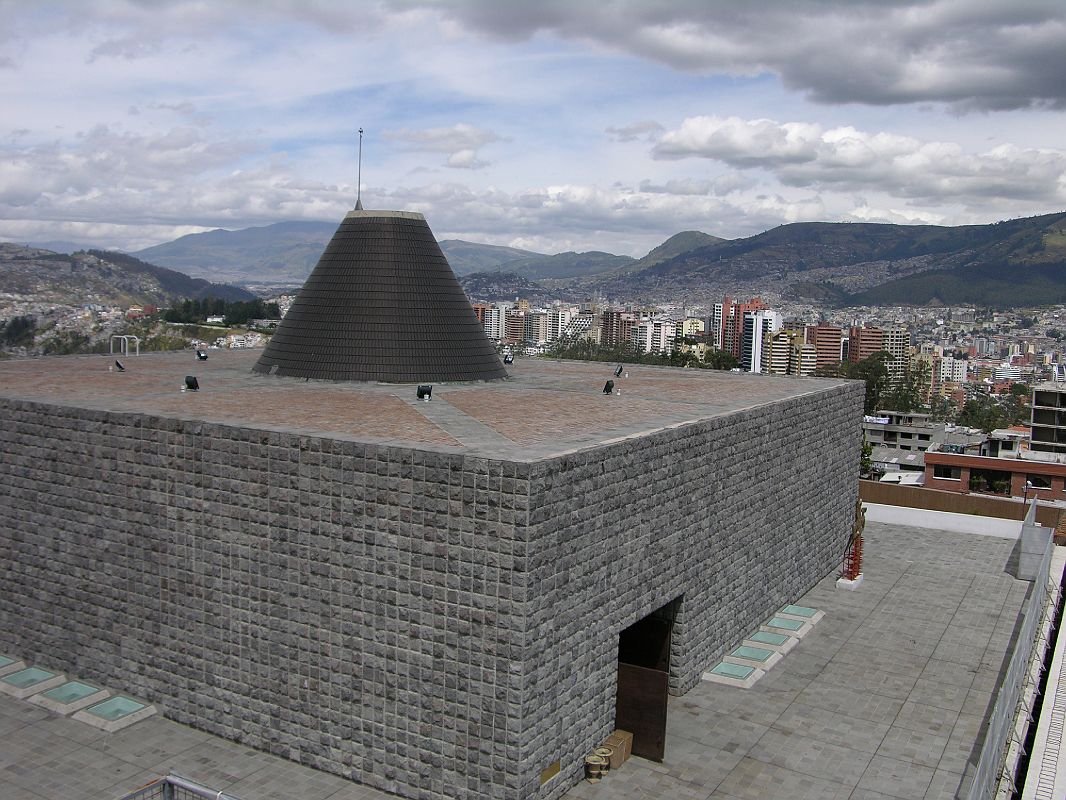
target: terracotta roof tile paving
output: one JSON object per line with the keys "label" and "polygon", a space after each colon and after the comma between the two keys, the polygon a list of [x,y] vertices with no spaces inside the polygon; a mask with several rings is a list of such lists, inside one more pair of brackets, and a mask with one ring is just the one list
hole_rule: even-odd
{"label": "terracotta roof tile paving", "polygon": [[[503,381],[438,383],[430,403],[416,400],[416,384],[308,380],[253,373],[252,367],[262,350],[211,350],[207,361],[198,361],[192,351],[119,356],[126,369],[118,372],[113,355],[67,356],[0,361],[0,398],[122,413],[135,413],[399,445],[503,459],[535,460],[669,427],[728,414],[839,386],[841,381],[625,364],[621,377],[614,377],[617,364],[520,358],[509,369],[510,377]],[[198,378],[198,392],[181,392],[187,375]],[[614,380],[614,395],[603,394],[605,381]]]}
{"label": "terracotta roof tile paving", "polygon": [[[529,445],[568,440],[579,434],[604,433],[630,427],[656,427],[676,420],[663,418],[665,412],[676,413],[679,409],[676,403],[667,406],[660,401],[627,397],[624,401],[621,395],[589,394],[547,390],[524,391],[520,396],[506,390],[485,388],[449,393],[448,402],[517,444]],[[694,418],[701,416],[699,407],[689,406],[687,416]]]}
{"label": "terracotta roof tile paving", "polygon": [[211,421],[232,422],[248,426],[274,426],[282,419],[286,428],[338,434],[357,439],[395,440],[457,447],[460,443],[438,426],[430,422],[397,397],[339,389],[319,388],[307,389],[297,386],[282,391],[270,390],[237,389],[222,395],[177,395],[159,400],[154,407],[158,413],[180,416],[189,414],[191,404],[196,404],[196,410]]}

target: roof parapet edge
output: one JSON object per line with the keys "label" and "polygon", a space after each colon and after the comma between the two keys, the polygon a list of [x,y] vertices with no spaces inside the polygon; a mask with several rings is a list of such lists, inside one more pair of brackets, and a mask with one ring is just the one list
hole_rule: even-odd
{"label": "roof parapet edge", "polygon": [[346,213],[345,220],[352,219],[395,218],[409,219],[422,221],[426,220],[423,214],[415,212],[380,210],[351,210]]}

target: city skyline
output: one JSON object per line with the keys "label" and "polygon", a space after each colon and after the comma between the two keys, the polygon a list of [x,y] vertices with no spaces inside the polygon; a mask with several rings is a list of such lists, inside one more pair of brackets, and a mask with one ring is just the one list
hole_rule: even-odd
{"label": "city skyline", "polygon": [[733,239],[792,221],[866,221],[970,225],[1066,208],[1066,87],[1066,10],[1054,3],[873,3],[749,4],[612,2],[570,6],[411,2],[382,4],[288,3],[268,5],[116,2],[23,4],[0,2],[8,25],[0,40],[0,82],[9,111],[0,138],[0,240],[71,240],[81,244],[133,250],[205,229],[245,227],[292,219],[336,220],[354,204],[357,129],[364,126],[363,205],[421,211],[440,236],[552,252],[598,249],[638,256],[679,230],[696,229]]}

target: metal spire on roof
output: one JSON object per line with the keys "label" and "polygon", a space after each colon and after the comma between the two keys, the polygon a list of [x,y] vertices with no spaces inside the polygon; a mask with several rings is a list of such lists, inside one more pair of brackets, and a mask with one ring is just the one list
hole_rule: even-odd
{"label": "metal spire on roof", "polygon": [[363,128],[360,127],[358,131],[359,135],[358,156],[357,189],[357,202],[354,209],[360,211],[363,209],[361,202],[361,158],[362,148]]}

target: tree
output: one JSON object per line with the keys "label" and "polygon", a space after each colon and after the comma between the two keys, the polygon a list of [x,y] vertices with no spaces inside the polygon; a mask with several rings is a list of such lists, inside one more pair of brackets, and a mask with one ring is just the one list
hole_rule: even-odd
{"label": "tree", "polygon": [[864,413],[871,414],[883,407],[882,398],[886,393],[889,383],[889,375],[886,362],[892,358],[887,352],[881,351],[847,367],[847,377],[865,381],[866,385],[864,408]]}
{"label": "tree", "polygon": [[668,357],[667,363],[672,366],[683,367],[700,366],[700,361],[697,355],[692,352],[675,348]]}
{"label": "tree", "polygon": [[872,471],[872,458],[873,446],[869,444],[864,435],[861,451],[860,464],[860,477],[866,478],[870,476]]}
{"label": "tree", "polygon": [[812,375],[819,377],[847,378],[866,381],[866,394],[864,402],[864,414],[870,414],[882,407],[882,398],[888,388],[889,380],[886,362],[891,359],[891,355],[883,350],[855,363],[839,362],[816,368]]}
{"label": "tree", "polygon": [[61,355],[88,352],[92,344],[89,336],[73,331],[63,331],[44,340],[41,351],[45,355]]}
{"label": "tree", "polygon": [[982,393],[965,403],[956,420],[958,425],[982,429],[986,433],[1001,427],[1005,427],[1006,418],[1001,407],[991,395]]}
{"label": "tree", "polygon": [[848,365],[843,362],[836,362],[831,364],[825,365],[818,367],[813,371],[812,375],[816,377],[845,378],[849,377],[848,372]]}
{"label": "tree", "polygon": [[217,298],[206,298],[204,299],[186,299],[174,303],[164,314],[164,321],[175,323],[202,323],[210,316],[223,316],[226,326],[243,325],[251,319],[280,318],[280,311],[276,303],[265,303],[260,299],[248,301],[227,301]]}
{"label": "tree", "polygon": [[706,352],[704,359],[704,368],[720,370],[730,370],[736,368],[739,364],[738,360],[730,353],[723,350],[711,349]]}
{"label": "tree", "polygon": [[34,318],[27,316],[17,316],[8,321],[0,322],[0,335],[4,344],[11,347],[28,346],[33,345],[36,329],[36,322]]}
{"label": "tree", "polygon": [[1006,426],[1022,424],[1028,420],[1030,415],[1029,408],[1021,396],[1017,395],[1012,393],[1002,398],[999,402],[1001,413],[1001,417]]}
{"label": "tree", "polygon": [[904,413],[910,412],[921,408],[930,383],[930,364],[921,358],[907,364],[900,379],[892,383],[884,399],[884,407]]}
{"label": "tree", "polygon": [[952,422],[958,410],[954,404],[948,398],[941,396],[936,396],[932,398],[930,405],[930,412],[931,420],[935,422]]}

